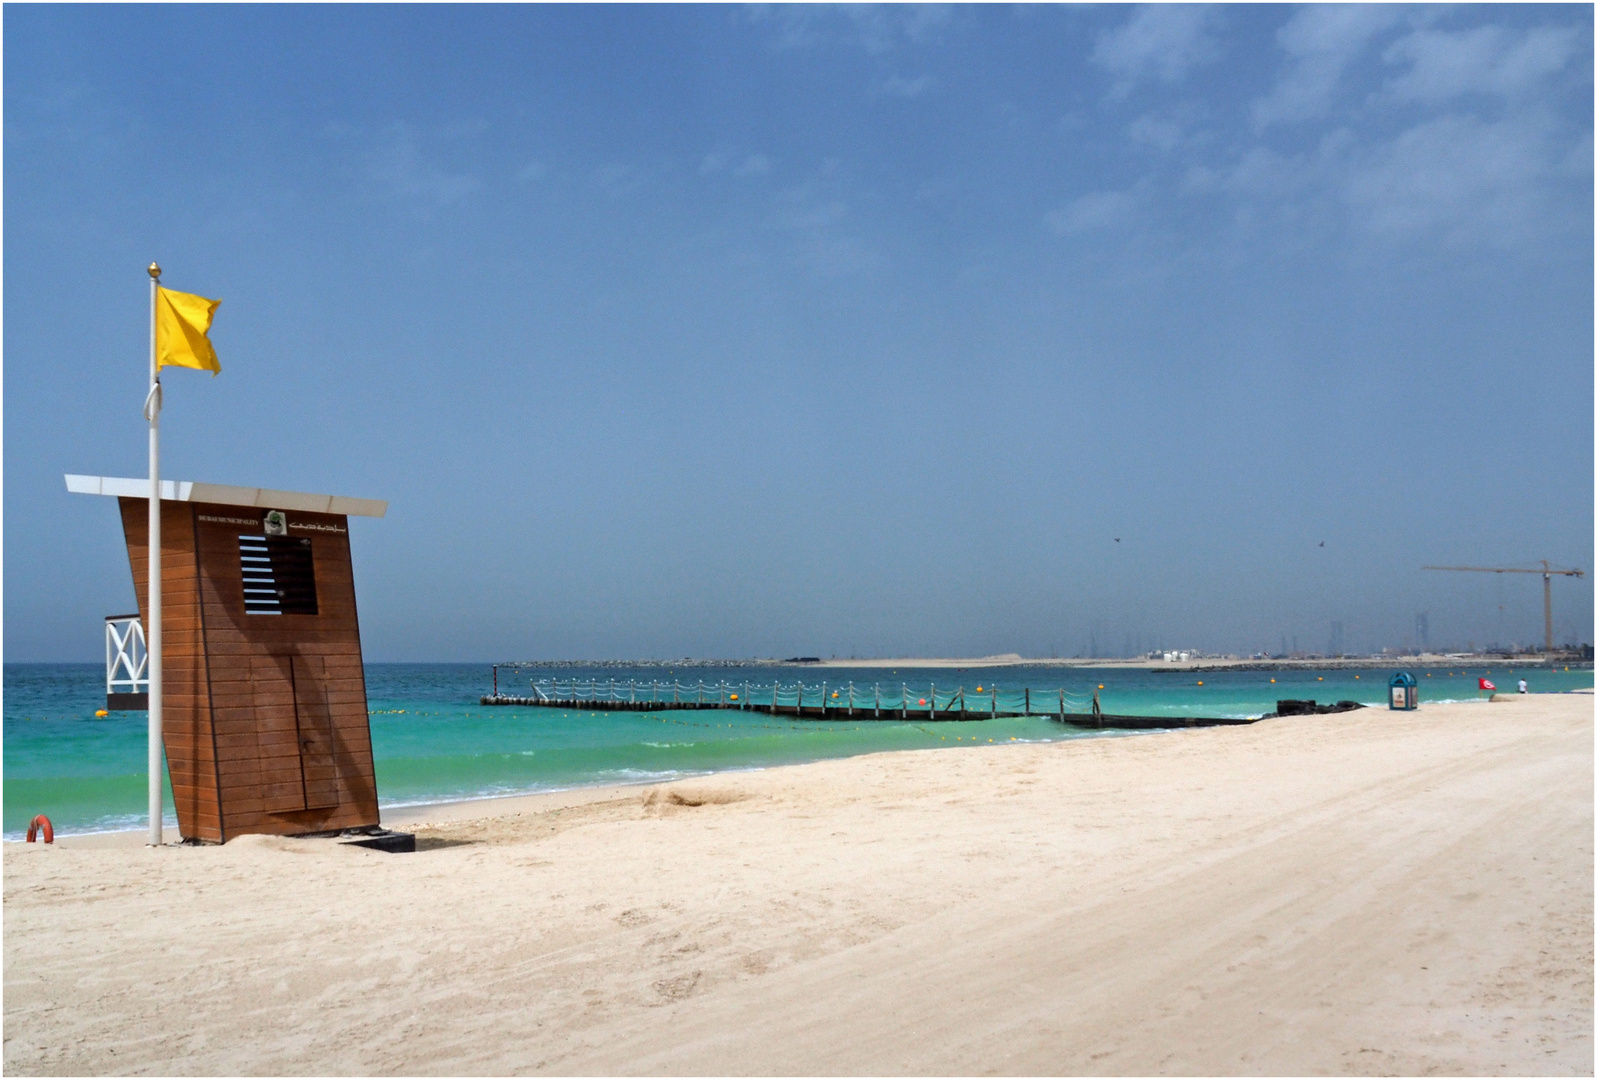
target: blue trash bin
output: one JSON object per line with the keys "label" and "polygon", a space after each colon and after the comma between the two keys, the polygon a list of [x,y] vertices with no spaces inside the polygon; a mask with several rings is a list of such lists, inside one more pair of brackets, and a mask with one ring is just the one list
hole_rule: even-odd
{"label": "blue trash bin", "polygon": [[1389,681],[1389,709],[1394,710],[1408,711],[1416,709],[1418,704],[1417,681],[1411,673],[1399,672],[1393,675]]}

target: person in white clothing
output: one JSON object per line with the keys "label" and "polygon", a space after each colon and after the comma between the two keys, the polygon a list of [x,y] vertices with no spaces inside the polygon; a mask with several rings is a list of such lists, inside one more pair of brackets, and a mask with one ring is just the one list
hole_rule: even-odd
{"label": "person in white clothing", "polygon": [[1518,692],[1522,694],[1528,693],[1528,682],[1522,678],[1518,682]]}

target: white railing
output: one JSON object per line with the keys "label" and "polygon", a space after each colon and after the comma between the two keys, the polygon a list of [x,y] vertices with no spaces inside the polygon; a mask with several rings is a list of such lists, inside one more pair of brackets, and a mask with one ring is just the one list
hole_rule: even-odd
{"label": "white railing", "polygon": [[148,692],[148,656],[142,623],[137,615],[106,616],[105,624],[106,694],[139,694]]}
{"label": "white railing", "polygon": [[691,703],[741,708],[795,706],[858,715],[894,711],[979,714],[984,712],[1041,715],[1086,712],[1093,697],[1060,689],[1041,691],[1024,689],[1000,692],[996,687],[983,686],[979,691],[939,690],[933,684],[925,691],[916,691],[901,683],[898,688],[876,684],[857,686],[852,682],[789,685],[721,682],[686,684],[676,680],[619,680],[589,681],[531,680],[534,695],[542,702]]}

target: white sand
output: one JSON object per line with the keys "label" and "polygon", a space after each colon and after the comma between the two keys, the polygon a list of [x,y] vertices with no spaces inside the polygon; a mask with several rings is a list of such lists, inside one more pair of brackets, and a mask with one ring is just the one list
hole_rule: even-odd
{"label": "white sand", "polygon": [[885,754],[674,785],[435,809],[416,855],[386,855],[319,841],[244,838],[222,848],[149,850],[123,839],[4,847],[5,1068],[8,1073],[1591,1073],[1593,1068],[1593,698],[1550,694],[1511,704],[1431,705],[1412,715],[1373,710],[1172,734]]}

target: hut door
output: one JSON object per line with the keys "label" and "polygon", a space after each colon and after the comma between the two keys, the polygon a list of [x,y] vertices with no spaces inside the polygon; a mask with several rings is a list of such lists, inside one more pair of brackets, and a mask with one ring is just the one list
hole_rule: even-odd
{"label": "hut door", "polygon": [[289,656],[252,657],[251,674],[263,807],[270,814],[336,807],[339,803],[330,711],[327,702],[325,668],[321,657]]}
{"label": "hut door", "polygon": [[305,806],[303,769],[300,756],[295,684],[292,658],[285,656],[255,656],[250,659],[251,701],[254,717],[262,808],[271,814],[303,810]]}
{"label": "hut door", "polygon": [[323,657],[294,656],[291,661],[298,731],[299,753],[304,789],[304,809],[332,808],[339,805],[338,776],[335,759],[331,712],[327,699],[325,667]]}

